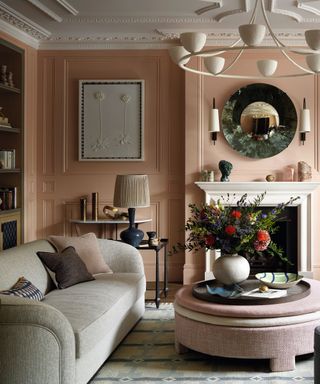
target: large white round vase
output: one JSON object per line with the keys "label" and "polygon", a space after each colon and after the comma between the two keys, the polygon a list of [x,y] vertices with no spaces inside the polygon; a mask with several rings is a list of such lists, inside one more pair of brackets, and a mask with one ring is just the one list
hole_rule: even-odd
{"label": "large white round vase", "polygon": [[250,271],[250,265],[246,258],[237,254],[225,254],[216,259],[213,265],[213,272],[215,279],[222,283],[226,285],[230,285],[239,283],[247,279],[249,275]]}

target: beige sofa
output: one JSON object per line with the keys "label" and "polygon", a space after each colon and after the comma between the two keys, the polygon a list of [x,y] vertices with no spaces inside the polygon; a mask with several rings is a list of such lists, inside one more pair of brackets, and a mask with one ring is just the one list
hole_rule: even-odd
{"label": "beige sofa", "polygon": [[24,276],[46,295],[42,302],[11,296],[0,295],[0,384],[80,384],[87,383],[116,347],[144,313],[145,276],[141,256],[137,250],[129,245],[115,241],[98,239],[99,245],[105,260],[115,273],[95,275],[96,280],[78,284],[62,290],[55,289],[52,280],[36,254],[37,251],[55,251],[47,240],[34,241],[15,248],[0,252],[0,290],[10,289],[20,276]]}

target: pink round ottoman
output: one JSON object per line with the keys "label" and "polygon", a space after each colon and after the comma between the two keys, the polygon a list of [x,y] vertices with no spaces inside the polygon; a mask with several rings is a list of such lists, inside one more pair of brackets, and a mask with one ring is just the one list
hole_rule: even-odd
{"label": "pink round ottoman", "polygon": [[270,371],[284,371],[295,370],[295,356],[313,352],[314,330],[320,323],[320,281],[305,279],[311,286],[310,295],[299,300],[279,304],[257,305],[227,305],[204,301],[198,299],[192,296],[192,285],[185,286],[177,292],[174,305],[175,309],[175,333],[176,349],[178,353],[183,353],[190,349],[215,356],[242,358],[270,359]]}

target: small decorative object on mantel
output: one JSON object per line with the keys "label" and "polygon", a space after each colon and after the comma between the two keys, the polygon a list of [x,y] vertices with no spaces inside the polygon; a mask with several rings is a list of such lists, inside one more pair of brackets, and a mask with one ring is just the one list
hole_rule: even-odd
{"label": "small decorative object on mantel", "polygon": [[214,171],[212,170],[202,170],[200,174],[200,181],[209,182],[213,182],[214,180]]}
{"label": "small decorative object on mantel", "polygon": [[220,199],[216,202],[212,201],[208,204],[203,204],[199,207],[194,204],[190,204],[191,212],[191,216],[187,221],[185,229],[190,232],[184,245],[178,244],[178,248],[197,251],[203,248],[207,250],[221,250],[221,256],[214,261],[212,270],[216,280],[225,285],[231,285],[240,283],[248,278],[250,270],[250,265],[245,256],[252,256],[257,253],[264,253],[266,257],[273,257],[277,256],[285,263],[289,263],[281,248],[279,248],[271,239],[271,235],[277,230],[277,222],[281,219],[281,215],[286,207],[299,198],[292,198],[288,201],[278,205],[273,210],[264,210],[259,208],[266,194],[265,192],[249,201],[246,194],[241,197],[238,201],[233,201],[232,196]]}
{"label": "small decorative object on mantel", "polygon": [[310,180],[312,177],[312,171],[311,166],[309,166],[306,162],[302,161],[298,162],[298,179],[299,181],[303,181]]}
{"label": "small decorative object on mantel", "polygon": [[276,179],[275,175],[270,174],[266,176],[266,181],[271,182],[277,181],[276,180]]}
{"label": "small decorative object on mantel", "polygon": [[231,171],[233,167],[232,163],[229,162],[225,160],[221,160],[219,163],[219,168],[221,172],[222,175],[220,181],[225,182],[231,181],[229,179],[229,177],[230,173],[231,175]]}

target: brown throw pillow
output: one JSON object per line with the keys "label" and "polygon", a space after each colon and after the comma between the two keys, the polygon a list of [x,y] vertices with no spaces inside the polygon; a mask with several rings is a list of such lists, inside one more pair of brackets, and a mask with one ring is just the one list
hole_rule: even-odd
{"label": "brown throw pillow", "polygon": [[87,270],[86,266],[77,253],[74,247],[69,246],[61,252],[53,253],[41,251],[37,252],[37,254],[41,260],[49,269],[55,273],[55,278],[60,289],[63,289],[79,283],[94,280],[94,278]]}
{"label": "brown throw pillow", "polygon": [[89,233],[79,237],[50,236],[48,239],[53,245],[60,252],[64,249],[69,246],[73,246],[91,274],[106,273],[112,273],[112,271],[109,267],[105,262],[99,247],[97,239],[94,233]]}

